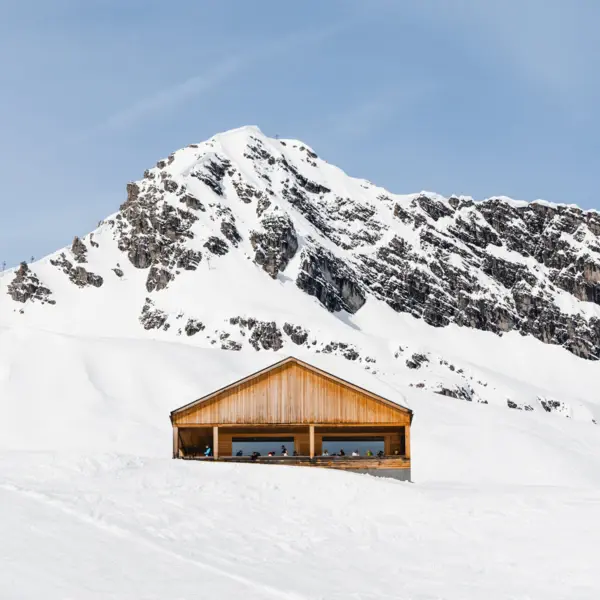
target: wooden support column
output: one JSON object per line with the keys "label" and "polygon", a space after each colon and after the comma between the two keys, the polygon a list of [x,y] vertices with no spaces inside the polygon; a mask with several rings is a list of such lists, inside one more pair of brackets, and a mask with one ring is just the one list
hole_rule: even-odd
{"label": "wooden support column", "polygon": [[173,426],[173,457],[174,459],[179,457],[179,428],[175,426]]}
{"label": "wooden support column", "polygon": [[214,458],[218,458],[219,452],[219,430],[218,426],[214,426],[213,429],[213,454]]}
{"label": "wooden support column", "polygon": [[411,455],[410,442],[410,425],[404,427],[405,435],[405,456],[409,459]]}
{"label": "wooden support column", "polygon": [[312,425],[309,425],[309,438],[310,454],[310,458],[314,458],[315,452],[315,440],[314,429],[314,425],[310,424]]}

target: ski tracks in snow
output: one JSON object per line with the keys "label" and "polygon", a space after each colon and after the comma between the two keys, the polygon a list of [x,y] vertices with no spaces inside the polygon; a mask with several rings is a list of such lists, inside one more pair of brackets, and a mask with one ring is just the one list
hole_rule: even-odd
{"label": "ski tracks in snow", "polygon": [[24,488],[11,483],[0,483],[0,490],[6,491],[21,495],[46,505],[71,516],[82,522],[124,539],[128,539],[165,555],[216,575],[236,582],[272,598],[280,600],[321,600],[317,597],[301,595],[295,592],[281,589],[226,570],[217,566],[185,556],[162,546],[158,543],[121,526],[110,523],[103,519],[94,517],[73,507],[65,502],[44,493]]}

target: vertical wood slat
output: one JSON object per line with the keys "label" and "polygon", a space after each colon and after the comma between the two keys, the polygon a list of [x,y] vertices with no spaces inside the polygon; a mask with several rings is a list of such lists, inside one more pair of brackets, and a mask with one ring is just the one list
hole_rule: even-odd
{"label": "vertical wood slat", "polygon": [[281,423],[291,424],[330,423],[372,423],[410,425],[410,416],[406,411],[377,400],[367,394],[331,379],[300,365],[289,363],[246,382],[240,383],[205,403],[178,415],[173,420],[173,424],[180,427],[189,424]]}
{"label": "vertical wood slat", "polygon": [[179,454],[179,428],[175,426],[173,428],[173,458],[178,458]]}
{"label": "vertical wood slat", "polygon": [[213,456],[218,459],[219,453],[219,430],[218,426],[214,426],[213,429]]}

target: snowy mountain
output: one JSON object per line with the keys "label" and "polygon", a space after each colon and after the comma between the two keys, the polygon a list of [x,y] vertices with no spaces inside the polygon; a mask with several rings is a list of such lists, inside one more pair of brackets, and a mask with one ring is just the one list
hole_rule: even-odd
{"label": "snowy mountain", "polygon": [[75,335],[125,337],[179,341],[201,347],[240,350],[323,353],[341,355],[373,373],[463,400],[557,413],[590,421],[597,417],[592,382],[597,375],[600,352],[600,214],[573,206],[492,198],[479,203],[465,197],[446,198],[430,193],[395,195],[364,180],[351,178],[299,141],[270,139],[253,127],[244,127],[179,150],[146,171],[142,180],[127,185],[127,197],[119,211],[101,222],[94,232],[74,239],[72,246],[34,263],[4,273],[0,283],[0,326],[28,327]]}
{"label": "snowy mountain", "polygon": [[[269,139],[255,128],[242,128],[175,152],[128,186],[124,204],[92,232],[46,258],[3,273],[0,282],[0,537],[0,599],[172,598],[377,600],[406,598],[462,600],[598,598],[597,550],[600,539],[600,455],[598,382],[600,375],[600,214],[570,206],[495,198],[481,202],[426,193],[400,196],[343,174],[299,141]],[[411,438],[413,484],[323,469],[171,461],[171,410],[292,353],[365,388],[389,389],[414,411]]]}

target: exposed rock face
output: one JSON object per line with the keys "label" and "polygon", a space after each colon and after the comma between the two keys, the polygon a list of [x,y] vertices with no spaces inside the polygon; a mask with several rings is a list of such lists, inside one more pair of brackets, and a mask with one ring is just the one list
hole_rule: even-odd
{"label": "exposed rock face", "polygon": [[66,257],[65,253],[61,253],[57,259],[51,259],[50,263],[60,269],[69,277],[70,281],[79,287],[85,287],[90,286],[97,287],[101,287],[104,281],[102,277],[88,271],[83,266],[74,266]]}
{"label": "exposed rock face", "polygon": [[[285,270],[298,249],[296,220],[299,216],[314,228],[308,245],[303,248],[296,286],[317,298],[330,311],[358,312],[370,294],[386,303],[397,312],[406,312],[434,326],[445,326],[451,323],[498,333],[516,330],[548,343],[559,344],[583,358],[600,359],[600,318],[583,304],[565,312],[570,296],[582,302],[600,305],[600,214],[570,206],[515,202],[497,197],[479,203],[464,197],[445,198],[428,192],[398,199],[364,181],[360,196],[348,192],[349,186],[334,187],[320,177],[321,160],[304,145],[292,144],[298,153],[293,160],[257,135],[249,134],[243,156],[253,166],[257,181],[247,180],[234,162],[211,141],[188,176],[205,184],[216,202],[185,189],[187,184],[156,186],[156,179],[145,179],[142,191],[136,183],[129,186],[126,206],[138,206],[136,210],[125,208],[124,215],[134,233],[128,245],[131,261],[141,268],[157,267],[148,289],[159,289],[170,280],[165,271],[172,272],[177,245],[184,242],[194,219],[161,207],[156,194],[175,193],[183,204],[198,211],[207,205],[220,235],[211,235],[202,243],[210,253],[221,255],[238,246],[244,236],[227,199],[233,194],[241,205],[255,205],[261,226],[248,231],[256,262],[271,278]],[[169,182],[165,160],[157,179]],[[333,243],[339,252],[318,242],[320,235]],[[166,242],[154,233],[169,229]],[[272,205],[281,198],[288,208]],[[279,144],[289,152],[288,142]]]}
{"label": "exposed rock face", "polygon": [[168,322],[168,315],[163,311],[154,307],[154,303],[150,298],[146,298],[139,320],[141,324],[146,330],[159,329],[166,331],[170,328],[170,324]]}
{"label": "exposed rock face", "polygon": [[355,347],[349,344],[341,342],[330,342],[322,348],[321,352],[327,354],[335,354],[340,355],[349,360],[354,361],[360,358],[360,354]]}
{"label": "exposed rock face", "polygon": [[206,209],[200,200],[194,196],[190,194],[186,193],[179,198],[179,201],[186,205],[189,208],[197,211],[206,212]]}
{"label": "exposed rock face", "polygon": [[52,294],[51,290],[41,284],[40,280],[34,272],[30,270],[27,264],[22,262],[16,272],[15,276],[11,283],[8,285],[7,292],[14,301],[22,303],[38,301],[43,304],[56,304],[55,300],[49,298]]}
{"label": "exposed rock face", "polygon": [[[185,271],[196,271],[200,282],[204,267],[218,269],[241,261],[201,261],[230,253],[235,259],[253,260],[268,276],[287,286],[291,278],[299,289],[316,298],[328,311],[357,313],[370,298],[384,302],[396,312],[407,313],[437,328],[453,324],[501,334],[515,330],[588,359],[600,359],[600,213],[565,205],[516,202],[506,198],[492,198],[478,203],[467,197],[446,198],[427,192],[398,197],[364,180],[352,179],[328,165],[301,142],[268,139],[255,129],[233,132],[235,144],[219,136],[176,152],[145,172],[143,179],[127,185],[127,198],[119,212],[83,241],[77,237],[55,264],[78,286],[97,286],[116,280],[97,267],[95,260],[116,245],[136,269],[147,270],[143,278],[147,293],[163,293]],[[49,294],[33,274],[20,268],[7,292],[18,302],[36,300],[48,302]],[[254,339],[258,348],[278,346],[276,330],[265,325]],[[303,346],[307,338],[299,331],[283,329],[284,339]],[[121,290],[138,278],[124,278],[120,261],[112,273],[122,279]],[[309,325],[298,321],[300,329]]]}
{"label": "exposed rock face", "polygon": [[237,229],[233,220],[224,220],[221,224],[221,232],[224,236],[227,239],[231,242],[233,246],[237,246],[242,239]]}
{"label": "exposed rock face", "polygon": [[185,328],[185,332],[187,336],[192,336],[199,332],[204,330],[205,328],[204,324],[198,320],[189,318],[187,322]]}
{"label": "exposed rock face", "polygon": [[229,247],[225,241],[220,238],[216,236],[210,236],[203,246],[210,252],[215,255],[222,256],[228,253]]}
{"label": "exposed rock face", "polygon": [[410,359],[406,360],[406,367],[413,369],[417,369],[421,367],[425,363],[429,362],[429,358],[426,355],[418,353],[414,353]]}
{"label": "exposed rock face", "polygon": [[297,345],[302,345],[306,343],[308,338],[308,331],[301,327],[297,325],[293,325],[289,323],[285,323],[283,326],[283,330],[286,335],[289,336],[293,343]]}
{"label": "exposed rock face", "polygon": [[564,402],[550,398],[538,397],[538,401],[544,410],[545,411],[551,413],[557,413],[570,419],[570,409]]}
{"label": "exposed rock face", "polygon": [[509,399],[507,399],[507,404],[508,408],[519,410],[523,410],[529,412],[534,410],[534,409],[531,405],[527,404],[520,404]]}
{"label": "exposed rock face", "polygon": [[79,237],[76,236],[73,241],[71,248],[71,251],[73,254],[76,262],[83,263],[87,262],[86,256],[87,252],[87,248],[85,244],[81,241]]}
{"label": "exposed rock face", "polygon": [[256,350],[272,350],[277,351],[283,347],[282,333],[275,322],[267,322],[254,319],[246,319],[239,317],[234,317],[230,319],[230,323],[234,325],[239,325],[241,331],[248,330],[250,333],[248,340],[249,344]]}
{"label": "exposed rock face", "polygon": [[441,385],[438,389],[434,390],[438,394],[454,398],[468,401],[472,401],[472,390],[463,387],[457,386],[450,388]]}
{"label": "exposed rock face", "polygon": [[255,253],[254,261],[273,278],[276,278],[278,273],[285,270],[289,262],[294,256],[298,248],[296,233],[293,223],[287,215],[273,214],[264,217],[261,221],[262,231],[252,231],[250,240]]}
{"label": "exposed rock face", "polygon": [[167,185],[160,190],[151,179],[127,185],[127,201],[122,205],[114,223],[119,249],[127,254],[129,260],[137,268],[142,269],[151,268],[146,285],[148,291],[164,289],[174,277],[176,268],[195,269],[201,258],[201,253],[186,248],[185,241],[195,237],[190,230],[197,217],[189,211],[184,210],[165,201],[165,192],[172,194],[177,188]]}
{"label": "exposed rock face", "polygon": [[257,350],[263,349],[277,351],[283,347],[282,336],[280,331],[275,322],[257,322],[252,331],[248,342]]}
{"label": "exposed rock face", "polygon": [[227,350],[238,351],[242,349],[242,345],[238,342],[234,340],[226,339],[221,342],[221,349],[223,350]]}
{"label": "exposed rock face", "polygon": [[208,153],[204,158],[191,173],[191,176],[206,184],[213,192],[220,196],[224,196],[224,179],[227,172],[231,167],[231,162],[222,156],[212,153]]}
{"label": "exposed rock face", "polygon": [[362,307],[366,300],[366,296],[362,290],[357,277],[343,262],[328,251],[318,246],[314,246],[302,250],[302,260],[300,270],[296,283],[299,288],[318,299],[330,312],[345,310],[350,313],[354,313]]}
{"label": "exposed rock face", "polygon": [[481,203],[455,198],[446,201],[439,196],[428,198],[422,195],[407,203],[396,204],[393,215],[412,230],[411,236],[418,235],[418,246],[397,235],[373,253],[358,256],[362,284],[397,311],[409,312],[435,326],[443,326],[452,323],[500,333],[516,329],[548,343],[560,344],[581,357],[600,358],[600,331],[598,318],[584,313],[564,313],[556,301],[562,289],[584,300],[597,303],[598,270],[600,266],[600,247],[597,235],[592,233],[600,219],[596,213],[585,213],[573,207],[555,207],[537,203],[518,205],[503,199],[493,199]]}
{"label": "exposed rock face", "polygon": [[173,278],[173,274],[165,268],[153,266],[149,271],[146,283],[146,288],[148,292],[159,291],[166,288],[168,284]]}

